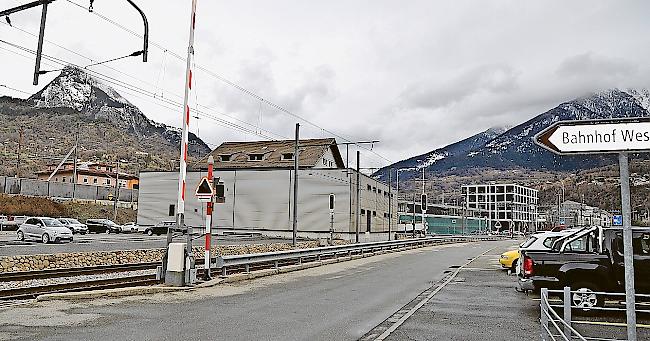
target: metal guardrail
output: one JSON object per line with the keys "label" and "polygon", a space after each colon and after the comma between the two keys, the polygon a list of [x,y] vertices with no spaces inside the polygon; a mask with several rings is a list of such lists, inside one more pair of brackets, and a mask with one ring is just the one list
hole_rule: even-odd
{"label": "metal guardrail", "polygon": [[[576,291],[572,291],[570,287],[564,287],[564,290],[550,290],[546,288],[541,289],[540,309],[541,337],[543,341],[554,340],[576,340],[622,341],[621,339],[606,338],[585,336],[580,334],[572,325],[586,322],[572,319],[572,309],[587,311],[618,311],[624,314],[626,310],[624,306],[617,307],[591,306],[587,309],[574,304],[574,295],[592,295],[604,297],[609,299],[620,297],[625,301],[625,293],[616,293],[591,291],[587,293]],[[598,324],[625,329],[625,324],[613,323],[604,323],[600,320]],[[557,296],[561,297],[561,304],[550,304],[549,295]],[[640,294],[636,294],[636,297],[647,300],[650,299],[650,295]],[[650,310],[637,308],[636,312],[650,313]],[[556,312],[554,308],[562,308],[562,317]]]}
{"label": "metal guardrail", "polygon": [[315,258],[318,260],[325,256],[337,257],[341,255],[346,255],[370,253],[385,250],[391,250],[409,247],[418,247],[435,244],[475,241],[502,240],[503,238],[492,236],[437,236],[421,238],[390,241],[374,242],[351,244],[313,248],[251,254],[218,256],[216,260],[216,267],[221,269],[222,276],[226,276],[228,267],[244,266],[246,272],[250,272],[250,266],[265,263],[272,263],[277,269],[281,262],[292,261],[296,261],[297,264],[301,264],[303,259],[308,258]]}

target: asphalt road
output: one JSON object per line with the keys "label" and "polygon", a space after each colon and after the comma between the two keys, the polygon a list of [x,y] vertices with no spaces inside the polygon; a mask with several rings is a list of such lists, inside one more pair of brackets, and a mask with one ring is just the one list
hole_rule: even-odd
{"label": "asphalt road", "polygon": [[17,338],[27,340],[275,340],[357,340],[445,276],[451,266],[465,264],[467,260],[495,247],[509,245],[512,241],[501,241],[431,247],[349,261],[291,273],[183,293],[159,294],[145,298],[106,299],[75,303],[53,302],[41,302],[34,306],[17,307],[0,313],[0,338]]}
{"label": "asphalt road", "polygon": [[[139,249],[161,248],[166,246],[166,236],[150,236],[140,233],[116,234],[90,234],[84,235],[74,234],[74,241],[69,243],[45,244],[38,241],[18,241],[16,238],[16,231],[10,232],[0,232],[0,256],[24,255],[37,254],[47,254],[67,252],[105,251]],[[287,240],[245,235],[214,235],[212,241],[212,245],[232,245],[256,243],[272,243],[291,242]],[[204,246],[204,237],[199,237],[194,240],[195,245],[200,246]],[[175,238],[176,241],[185,241],[185,236]]]}

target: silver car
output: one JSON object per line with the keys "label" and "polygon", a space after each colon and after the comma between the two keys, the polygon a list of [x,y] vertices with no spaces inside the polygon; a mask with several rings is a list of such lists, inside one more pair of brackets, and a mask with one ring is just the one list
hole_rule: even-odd
{"label": "silver car", "polygon": [[73,241],[73,236],[71,231],[56,219],[47,217],[33,217],[27,219],[25,223],[21,224],[17,231],[17,236],[19,240],[32,239],[40,240],[45,244],[52,242],[59,242],[64,240]]}
{"label": "silver car", "polygon": [[88,233],[88,227],[84,224],[75,219],[71,218],[60,218],[56,219],[59,220],[62,224],[70,229],[73,234],[75,233],[86,234]]}

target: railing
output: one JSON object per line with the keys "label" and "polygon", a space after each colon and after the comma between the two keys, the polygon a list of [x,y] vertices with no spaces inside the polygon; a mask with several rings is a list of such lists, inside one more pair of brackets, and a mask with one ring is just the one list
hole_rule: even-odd
{"label": "railing", "polygon": [[[621,305],[612,307],[613,306],[600,306],[597,304],[585,306],[578,306],[573,298],[580,299],[582,295],[587,295],[596,302],[600,300],[604,302],[603,298],[613,299],[620,296],[624,302],[625,298],[625,293],[614,293],[591,291],[587,292],[581,291],[573,291],[568,287],[564,287],[564,290],[549,290],[546,288],[541,288],[541,295],[540,304],[541,312],[540,316],[541,328],[541,339],[545,341],[552,340],[575,340],[624,341],[625,339],[614,338],[599,336],[584,336],[572,326],[579,324],[590,324],[595,322],[589,321],[572,319],[572,309],[587,311],[604,311],[625,313],[625,307]],[[598,321],[597,324],[605,327],[626,328],[626,323],[613,323]],[[636,294],[637,302],[641,299],[650,300],[650,295]],[[650,313],[650,310],[637,308],[635,312]],[[554,296],[559,296],[559,300],[555,299],[549,300],[549,295]],[[557,313],[555,308],[562,309],[562,317]],[[615,302],[620,302],[621,298]],[[621,332],[625,335],[625,330]]]}
{"label": "railing", "polygon": [[229,267],[244,267],[245,272],[249,272],[251,266],[266,263],[271,264],[277,269],[281,263],[294,260],[296,264],[301,264],[303,260],[307,258],[319,261],[323,257],[331,257],[335,258],[344,255],[348,256],[381,251],[448,243],[475,241],[502,240],[497,237],[473,236],[438,236],[422,238],[390,241],[351,244],[304,249],[240,255],[229,255],[216,257],[216,267],[221,269],[222,275],[226,276]]}

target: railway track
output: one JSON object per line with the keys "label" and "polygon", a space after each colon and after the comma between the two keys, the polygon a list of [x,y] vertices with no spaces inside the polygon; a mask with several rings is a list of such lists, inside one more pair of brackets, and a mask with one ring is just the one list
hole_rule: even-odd
{"label": "railway track", "polygon": [[17,288],[6,289],[0,290],[0,300],[18,300],[33,299],[40,295],[52,293],[60,293],[80,291],[90,290],[107,289],[135,286],[151,285],[160,283],[155,274],[147,275],[129,276],[116,278],[74,282],[37,286],[32,286]]}
{"label": "railway track", "polygon": [[53,269],[41,270],[37,271],[17,272],[0,273],[0,282],[23,281],[38,279],[47,279],[65,277],[88,275],[94,275],[130,271],[155,269],[161,262],[151,262],[149,263],[140,263],[128,264],[110,265],[76,268]]}

